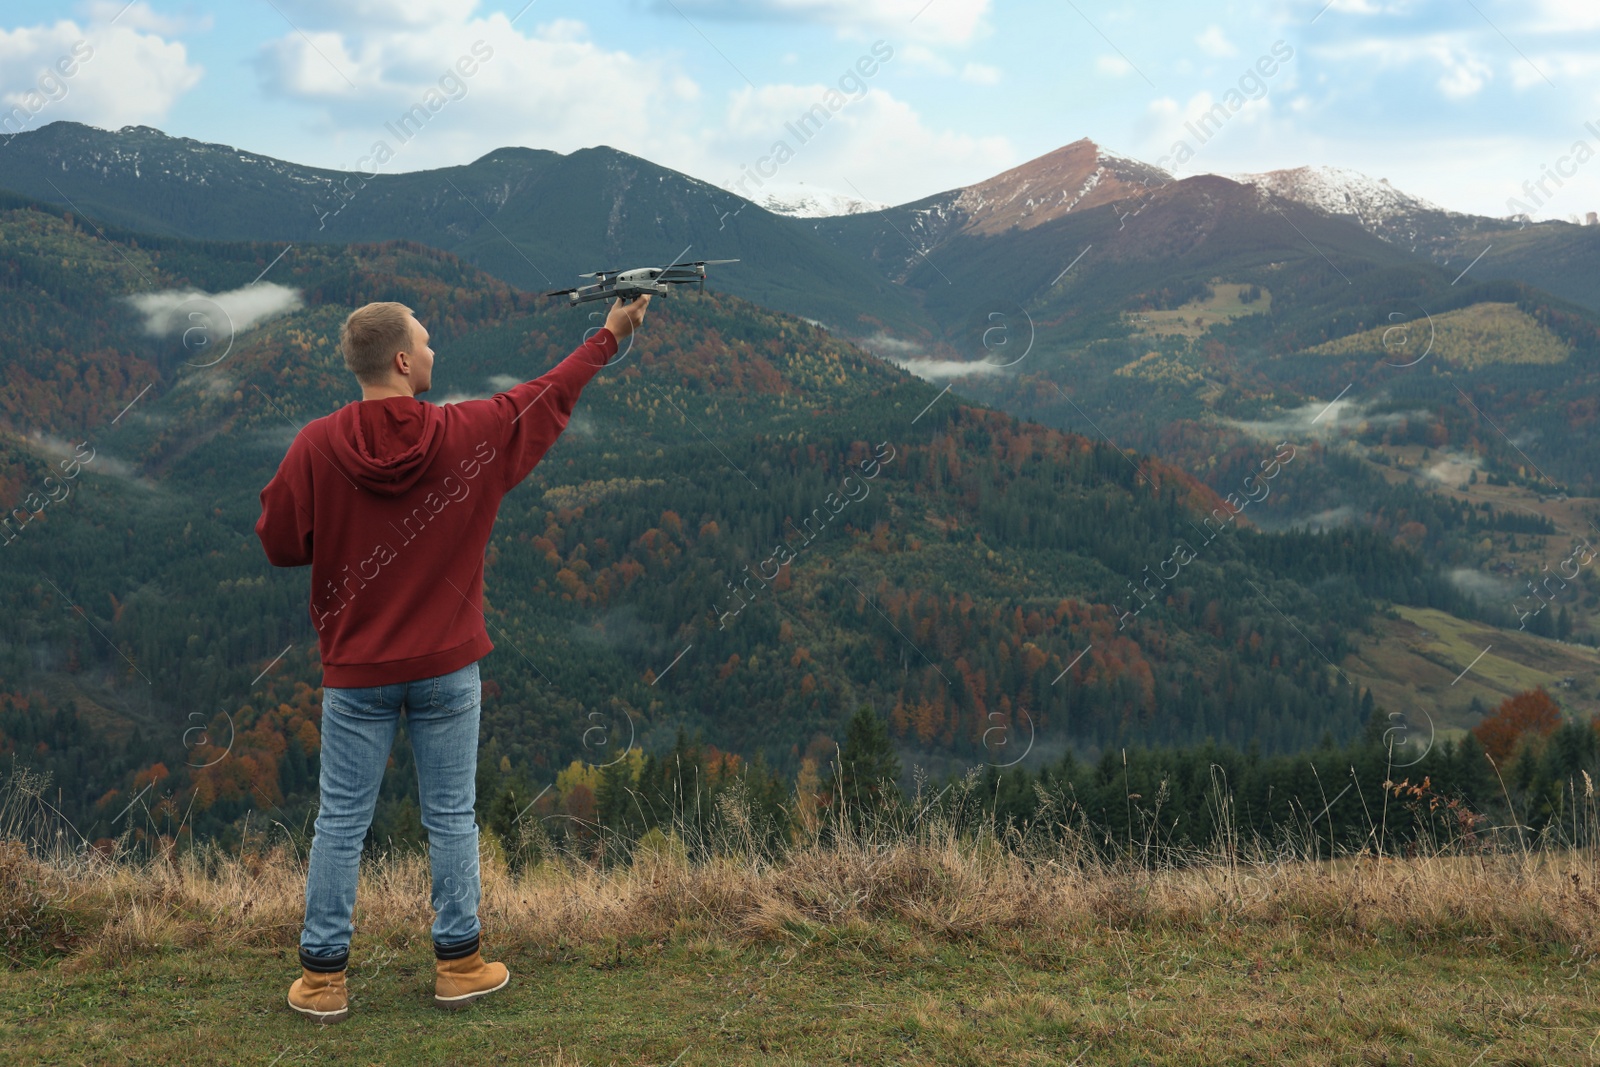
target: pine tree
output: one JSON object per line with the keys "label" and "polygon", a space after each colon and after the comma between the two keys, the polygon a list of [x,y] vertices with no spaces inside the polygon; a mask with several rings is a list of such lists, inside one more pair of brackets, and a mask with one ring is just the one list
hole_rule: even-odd
{"label": "pine tree", "polygon": [[633,763],[624,758],[602,766],[596,792],[597,822],[604,828],[621,831],[630,829],[628,825],[631,803],[631,795],[635,784]]}
{"label": "pine tree", "polygon": [[830,769],[826,791],[834,808],[842,814],[847,812],[853,824],[859,826],[866,815],[891,808],[902,799],[898,783],[901,766],[892,746],[886,725],[868,704],[859,707],[847,726],[845,741],[839,747],[837,761]]}

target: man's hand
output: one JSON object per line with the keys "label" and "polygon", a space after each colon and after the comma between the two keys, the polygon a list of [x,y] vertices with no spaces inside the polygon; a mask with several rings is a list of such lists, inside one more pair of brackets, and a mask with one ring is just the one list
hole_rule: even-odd
{"label": "man's hand", "polygon": [[650,294],[641,294],[630,303],[625,304],[619,296],[607,315],[605,326],[620,342],[628,337],[642,324],[646,310],[651,298]]}

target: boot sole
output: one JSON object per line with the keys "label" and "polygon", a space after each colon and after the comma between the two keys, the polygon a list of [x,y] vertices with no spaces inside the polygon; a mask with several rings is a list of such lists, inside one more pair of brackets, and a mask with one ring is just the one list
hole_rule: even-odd
{"label": "boot sole", "polygon": [[447,998],[435,994],[434,1003],[436,1007],[446,1010],[459,1010],[477,999],[505,988],[509,983],[511,977],[509,972],[504,980],[495,987],[455,997]]}
{"label": "boot sole", "polygon": [[297,1006],[291,1000],[287,1002],[292,1009],[315,1022],[324,1025],[330,1025],[344,1020],[348,1014],[348,1007],[334,1012],[321,1012]]}

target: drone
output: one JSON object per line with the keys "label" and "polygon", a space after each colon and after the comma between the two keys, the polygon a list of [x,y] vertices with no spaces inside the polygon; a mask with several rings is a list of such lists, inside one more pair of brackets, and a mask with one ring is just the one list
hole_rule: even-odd
{"label": "drone", "polygon": [[580,275],[580,277],[597,279],[593,284],[540,294],[547,297],[566,296],[571,307],[589,301],[619,298],[628,303],[640,295],[667,295],[675,285],[696,284],[703,292],[707,266],[740,262],[736,258],[688,263],[675,263],[666,267],[649,267],[624,270],[604,270]]}

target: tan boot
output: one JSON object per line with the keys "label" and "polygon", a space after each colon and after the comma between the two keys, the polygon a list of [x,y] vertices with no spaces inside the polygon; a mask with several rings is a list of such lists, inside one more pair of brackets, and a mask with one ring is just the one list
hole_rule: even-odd
{"label": "tan boot", "polygon": [[445,1009],[458,1009],[485,995],[500,990],[509,983],[509,969],[501,963],[484,963],[476,938],[470,943],[444,953],[456,958],[437,958],[440,954],[436,945],[436,968],[435,1005]]}
{"label": "tan boot", "polygon": [[319,972],[304,968],[302,976],[291,984],[288,994],[288,1002],[290,1007],[320,1023],[336,1023],[348,1015],[348,996],[345,971]]}

